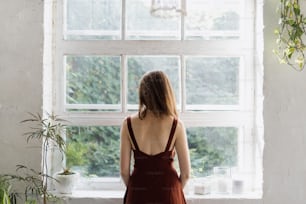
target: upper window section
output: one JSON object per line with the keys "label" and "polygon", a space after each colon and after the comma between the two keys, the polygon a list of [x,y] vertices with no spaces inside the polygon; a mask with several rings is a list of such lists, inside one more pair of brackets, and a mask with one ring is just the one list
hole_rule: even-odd
{"label": "upper window section", "polygon": [[240,57],[202,57],[186,57],[186,91],[187,105],[191,106],[194,105],[239,105],[239,79]]}
{"label": "upper window section", "polygon": [[187,9],[188,15],[186,16],[185,31],[186,39],[234,39],[239,38],[240,34],[240,29],[241,11],[243,0],[219,0],[215,1],[209,0],[187,0]]}
{"label": "upper window section", "polygon": [[182,40],[205,40],[228,39],[236,39],[240,38],[241,32],[241,27],[240,22],[243,17],[242,11],[243,5],[243,0],[220,0],[216,1],[206,0],[186,0],[187,16],[168,18],[160,18],[152,16],[150,12],[151,0],[65,0],[64,9],[65,13],[64,18],[64,39],[67,40]]}
{"label": "upper window section", "polygon": [[180,39],[180,18],[171,18],[167,19],[154,17],[150,14],[150,10],[151,0],[126,0],[126,10],[127,10],[126,14],[127,34],[127,39]]}
{"label": "upper window section", "polygon": [[138,92],[138,88],[139,82],[142,76],[147,72],[155,70],[161,70],[165,72],[168,76],[170,81],[173,88],[176,99],[177,104],[180,104],[180,80],[179,75],[180,65],[179,56],[128,56],[127,60],[128,80],[127,79],[128,87],[128,92],[127,96],[128,100],[128,109],[138,109],[138,97],[139,99]]}
{"label": "upper window section", "polygon": [[66,0],[65,3],[64,28],[64,38],[70,40],[117,40],[121,38],[121,20],[122,16],[121,12],[122,8],[121,0]]}
{"label": "upper window section", "polygon": [[[124,57],[116,55],[65,55],[64,58],[65,110],[70,111],[122,111],[124,106],[129,110],[137,110],[138,106],[138,85],[141,78],[146,72],[154,70],[162,70],[168,75],[174,90],[179,110],[182,104],[190,111],[199,110],[238,110],[241,104],[241,88],[245,82],[240,77],[243,68],[241,57],[234,57],[220,56],[216,57],[206,56],[191,56],[165,55],[127,55]],[[184,96],[181,94],[185,92]],[[121,99],[126,98],[126,100]]]}
{"label": "upper window section", "polygon": [[[65,85],[66,98],[65,102],[67,110],[71,111],[92,109],[90,110],[96,110],[103,107],[103,110],[119,110],[121,102],[120,87],[121,89],[120,78],[120,57],[116,56],[80,56],[68,55],[64,57],[64,63],[66,68],[65,73]],[[98,103],[101,106],[97,106]]]}

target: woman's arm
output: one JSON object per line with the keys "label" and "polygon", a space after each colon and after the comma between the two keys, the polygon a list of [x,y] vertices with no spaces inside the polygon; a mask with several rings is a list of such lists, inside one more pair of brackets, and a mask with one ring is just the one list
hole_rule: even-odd
{"label": "woman's arm", "polygon": [[188,145],[186,133],[184,126],[184,124],[180,121],[178,121],[178,123],[176,131],[176,136],[175,147],[178,157],[180,172],[180,178],[182,185],[183,189],[186,184],[189,178],[190,172],[190,161]]}
{"label": "woman's arm", "polygon": [[130,174],[130,169],[131,151],[131,144],[129,139],[129,135],[127,127],[127,120],[125,119],[121,127],[120,136],[120,173],[123,180],[126,186],[127,186],[129,180]]}

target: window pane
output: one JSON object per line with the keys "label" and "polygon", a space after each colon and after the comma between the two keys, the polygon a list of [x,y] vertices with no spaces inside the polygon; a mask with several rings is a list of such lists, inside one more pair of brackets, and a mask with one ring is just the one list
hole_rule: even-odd
{"label": "window pane", "polygon": [[186,18],[186,39],[215,39],[234,38],[238,38],[240,34],[239,31],[240,29],[241,5],[243,1],[239,0],[220,0],[216,1],[206,0],[188,0],[187,3],[188,12]]}
{"label": "window pane", "polygon": [[127,39],[180,39],[180,18],[172,18],[168,19],[151,16],[150,11],[151,0],[126,0],[127,10]]}
{"label": "window pane", "polygon": [[72,126],[67,129],[68,133],[67,142],[66,166],[73,169],[77,170],[82,176],[87,177],[119,177],[119,161],[120,127],[114,126],[100,126],[82,127]]}
{"label": "window pane", "polygon": [[179,57],[173,56],[129,56],[128,59],[128,104],[138,104],[138,86],[141,78],[146,72],[156,70],[161,70],[165,72],[169,78],[170,81],[175,94],[177,103],[179,103],[180,94],[179,91],[179,68],[180,66],[179,61]]}
{"label": "window pane", "polygon": [[237,166],[238,144],[238,128],[232,127],[193,127],[191,128],[187,128],[186,130],[188,138],[188,143],[190,151],[190,156],[192,171],[192,175],[196,177],[201,177],[211,175],[214,167],[221,166],[233,167]]}
{"label": "window pane", "polygon": [[[67,167],[78,170],[83,176],[114,177],[119,177],[119,149],[120,139],[119,141],[120,128],[115,126],[91,127],[80,127],[74,126],[68,128],[67,149]],[[195,127],[191,128],[187,128],[188,142],[190,151],[192,170],[193,176],[200,177],[209,175],[212,173],[213,167],[220,166],[234,167],[237,166],[237,151],[238,129],[233,127]]]}
{"label": "window pane", "polygon": [[66,78],[66,103],[69,104],[120,104],[120,57],[118,56],[65,56]]}
{"label": "window pane", "polygon": [[79,40],[92,39],[119,39],[121,34],[121,0],[67,0],[66,14],[66,18],[65,39],[75,39]]}
{"label": "window pane", "polygon": [[187,57],[186,60],[186,89],[187,105],[238,105],[239,101],[239,74],[240,58],[236,57]]}

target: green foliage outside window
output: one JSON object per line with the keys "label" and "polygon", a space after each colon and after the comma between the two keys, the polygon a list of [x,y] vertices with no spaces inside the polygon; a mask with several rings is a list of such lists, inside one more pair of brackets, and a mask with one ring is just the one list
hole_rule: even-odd
{"label": "green foliage outside window", "polygon": [[119,127],[114,127],[110,126],[100,127],[92,126],[90,127],[71,127],[68,129],[70,136],[67,141],[68,145],[67,152],[67,166],[74,168],[78,168],[81,173],[86,176],[101,177],[107,176],[114,177],[119,177],[119,143],[120,145],[119,137],[120,131]]}
{"label": "green foliage outside window", "polygon": [[191,163],[192,171],[192,175],[196,177],[200,177],[210,175],[214,167],[219,166],[227,166],[231,167],[237,165],[237,128],[227,127],[197,127],[195,128],[187,128],[188,141],[190,152]]}
{"label": "green foliage outside window", "polygon": [[[68,129],[70,137],[67,142],[67,166],[73,169],[78,169],[84,176],[95,177],[119,177],[119,141],[120,128],[112,126],[87,126],[81,127],[73,126]],[[84,103],[118,103],[118,97],[120,95],[120,70],[118,67],[120,64],[117,58],[108,57],[102,58],[94,57],[76,58],[72,57],[67,61],[68,79],[67,91],[68,89],[67,101],[73,103],[76,101]],[[192,172],[193,176],[205,176],[210,174],[214,166],[233,166],[237,165],[237,143],[238,133],[237,128],[215,127],[198,127],[196,128],[188,128],[187,132],[191,158]],[[141,76],[153,65],[147,61],[142,65],[140,58],[130,58],[128,64],[130,73],[128,74],[130,86],[128,92],[131,93],[128,100],[133,103],[137,103],[137,84]],[[218,74],[220,78],[224,78],[228,77],[228,72],[219,70]],[[196,86],[196,80],[190,80],[189,87]],[[172,76],[176,69],[166,71]],[[219,69],[228,67],[225,65],[221,65]],[[226,60],[220,62],[229,63]],[[157,67],[163,67],[159,63]],[[175,77],[173,81],[177,83]]]}
{"label": "green foliage outside window", "polygon": [[66,65],[67,81],[67,103],[76,104],[120,104],[120,59],[121,58],[117,57],[79,56],[66,56]]}
{"label": "green foliage outside window", "polygon": [[[85,176],[94,177],[119,177],[119,131],[120,133],[119,127],[97,127],[70,127],[68,131],[71,136],[68,141],[67,154],[67,166],[77,169]],[[214,166],[235,166],[237,163],[237,129],[235,128],[220,127],[216,128],[212,127],[202,128],[188,128],[187,131],[190,152],[192,171],[192,176],[199,177],[210,175]]]}

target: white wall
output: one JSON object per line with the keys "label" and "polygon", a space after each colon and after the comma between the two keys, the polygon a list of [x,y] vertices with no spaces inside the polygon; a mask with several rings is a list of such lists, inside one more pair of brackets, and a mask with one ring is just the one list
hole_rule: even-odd
{"label": "white wall", "polygon": [[1,0],[0,3],[0,99],[0,173],[15,171],[15,164],[25,164],[35,168],[40,167],[40,150],[36,148],[29,148],[22,134],[26,131],[25,126],[18,123],[27,117],[26,112],[41,112],[42,102],[42,71],[43,27],[43,0]]}
{"label": "white wall", "polygon": [[265,48],[264,57],[264,116],[264,135],[265,139],[264,160],[264,202],[268,204],[287,204],[291,203],[294,204],[305,203],[306,199],[306,70],[299,72],[293,70],[283,65],[279,65],[275,57],[271,54],[272,50],[275,46],[275,38],[272,32],[277,25],[278,20],[276,15],[274,15],[278,0],[266,0],[264,8],[264,26],[265,24],[264,35]]}
{"label": "white wall", "polygon": [[[264,127],[265,142],[264,157],[264,192],[262,201],[257,202],[239,200],[227,201],[212,201],[212,203],[254,203],[277,204],[304,204],[306,199],[306,72],[297,72],[283,65],[279,65],[272,53],[275,39],[273,31],[277,24],[277,16],[275,12],[278,0],[266,0],[264,6],[264,50]],[[27,116],[24,112],[41,112],[42,104],[42,70],[43,64],[42,60],[43,52],[43,0],[1,0],[0,5],[0,23],[1,27],[0,36],[0,159],[0,173],[15,172],[15,164],[22,163],[38,168],[40,164],[40,153],[38,149],[26,148],[25,138],[21,135],[27,129],[18,123]]]}

